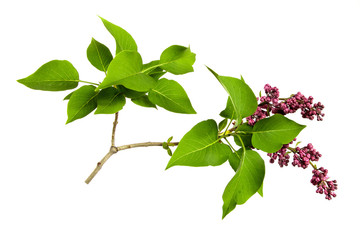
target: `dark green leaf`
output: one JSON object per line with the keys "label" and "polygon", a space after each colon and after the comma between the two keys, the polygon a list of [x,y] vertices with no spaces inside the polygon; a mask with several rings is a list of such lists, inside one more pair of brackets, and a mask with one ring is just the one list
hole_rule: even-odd
{"label": "dark green leaf", "polygon": [[236,78],[231,77],[221,76],[214,72],[212,69],[208,68],[214,75],[219,81],[228,93],[231,102],[234,109],[235,115],[236,115],[234,119],[238,120],[240,123],[242,119],[253,114],[256,110],[258,105],[256,97],[251,89],[243,80]]}
{"label": "dark green leaf", "polygon": [[215,121],[211,119],[211,120],[202,121],[196,125],[188,132],[184,136],[180,141],[178,146],[168,164],[166,169],[176,165],[200,167],[198,166],[217,166],[223,164],[227,160],[231,150],[229,146],[219,142],[218,137],[218,130],[217,125]]}
{"label": "dark green leaf", "polygon": [[173,45],[164,50],[161,55],[160,60],[161,68],[171,73],[176,74],[183,74],[194,71],[193,70],[192,64],[193,65],[195,61],[195,54],[190,51],[190,48],[188,48],[181,46],[177,45]]}
{"label": "dark green leaf", "polygon": [[96,68],[101,71],[106,72],[109,65],[113,58],[113,57],[110,51],[106,46],[92,38],[92,40],[87,50],[87,57],[91,64]]}
{"label": "dark green leaf", "polygon": [[97,105],[97,101],[96,98],[98,93],[95,91],[95,87],[90,85],[85,85],[74,91],[69,100],[67,108],[67,112],[68,118],[66,124],[67,124],[73,121],[84,117],[90,113],[95,109]]}
{"label": "dark green leaf", "polygon": [[240,132],[235,135],[234,137],[234,141],[238,146],[242,146],[242,144],[239,138],[240,136],[242,140],[245,147],[249,147],[252,146],[252,141],[251,143],[252,136],[252,132],[253,128],[250,126],[246,124],[242,124],[237,127],[236,132]]}
{"label": "dark green leaf", "polygon": [[170,111],[178,113],[194,114],[197,112],[193,108],[189,99],[185,91],[180,84],[173,80],[169,80],[164,78],[159,80],[154,88],[149,91],[149,100],[153,103]]}
{"label": "dark green leaf", "polygon": [[32,89],[38,90],[51,91],[61,91],[76,88],[78,85],[79,79],[79,75],[77,71],[69,61],[63,60],[53,60],[41,66],[36,72],[29,76],[25,78],[18,80],[17,81]]}
{"label": "dark green leaf", "polygon": [[223,131],[221,130],[225,129],[226,125],[227,127],[228,119],[227,120],[226,118],[222,120],[219,124],[219,131]]}
{"label": "dark green leaf", "polygon": [[113,114],[121,110],[125,104],[126,103],[124,95],[117,89],[113,87],[109,87],[100,91],[97,98],[97,109],[94,114]]}
{"label": "dark green leaf", "polygon": [[120,27],[100,17],[104,25],[114,38],[116,42],[116,54],[120,53],[122,51],[126,50],[130,50],[137,51],[137,45],[135,41],[129,33]]}
{"label": "dark green leaf", "polygon": [[71,96],[73,93],[72,91],[70,94],[69,92],[68,96],[67,94],[63,100],[66,101],[64,100],[69,100]]}
{"label": "dark green leaf", "polygon": [[253,195],[258,191],[262,184],[264,178],[265,172],[265,165],[263,160],[257,152],[250,150],[239,149],[240,150],[230,155],[230,158],[238,158],[240,162],[240,166],[237,170],[234,176],[227,185],[223,194],[223,218],[229,213],[238,205],[243,204]]}
{"label": "dark green leaf", "polygon": [[289,143],[307,126],[301,125],[287,118],[280,114],[276,114],[268,118],[262,119],[255,124],[253,130],[252,143],[254,147],[269,153],[277,152],[283,145]]}
{"label": "dark green leaf", "polygon": [[223,110],[220,114],[220,116],[228,119],[235,119],[236,117],[236,113],[235,113],[233,105],[229,96],[228,98],[225,110]]}
{"label": "dark green leaf", "polygon": [[138,105],[143,107],[156,108],[156,105],[152,103],[149,99],[147,95],[143,95],[143,96],[136,98],[131,99],[132,102]]}
{"label": "dark green leaf", "polygon": [[143,68],[142,59],[139,53],[135,51],[123,51],[117,54],[110,64],[108,68],[107,76],[99,86],[98,88],[101,89],[109,87],[113,85],[122,85],[129,89],[141,92],[147,92],[151,88],[153,88],[156,84],[156,80],[142,72]]}

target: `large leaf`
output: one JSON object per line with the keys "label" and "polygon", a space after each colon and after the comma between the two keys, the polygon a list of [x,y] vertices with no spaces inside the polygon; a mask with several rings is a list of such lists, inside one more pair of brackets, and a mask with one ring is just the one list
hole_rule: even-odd
{"label": "large leaf", "polygon": [[252,143],[254,147],[269,153],[277,152],[283,145],[289,143],[307,126],[301,125],[287,118],[280,114],[276,114],[268,118],[266,118],[259,121],[254,125],[253,130]]}
{"label": "large leaf", "polygon": [[38,90],[51,91],[61,91],[76,88],[78,85],[79,79],[79,75],[77,71],[69,61],[63,60],[53,60],[41,66],[36,72],[25,78],[18,80],[17,81],[32,89]]}
{"label": "large leaf", "polygon": [[98,92],[95,91],[95,87],[90,85],[85,85],[75,91],[74,91],[69,100],[67,108],[67,112],[68,118],[66,124],[67,124],[78,119],[85,117],[95,109],[97,105],[97,101],[96,99]]}
{"label": "large leaf", "polygon": [[223,144],[219,142],[218,137],[218,130],[217,125],[215,121],[211,119],[211,120],[202,121],[196,125],[188,132],[184,135],[169,162],[166,169],[176,165],[189,166],[199,167],[200,166],[217,166],[223,164],[227,160],[231,150],[228,145]]}
{"label": "large leaf", "polygon": [[223,207],[223,218],[229,213],[238,205],[243,204],[253,195],[259,190],[263,182],[265,174],[265,165],[263,160],[257,152],[250,150],[239,149],[240,150],[230,155],[230,158],[238,158],[240,162],[240,166],[237,170],[234,176],[227,185],[225,189],[222,197],[224,202]]}
{"label": "large leaf", "polygon": [[192,64],[193,65],[195,61],[195,54],[190,51],[190,48],[187,48],[182,46],[176,45],[174,45],[169,47],[163,51],[160,57],[160,62],[161,68],[171,73],[176,74],[183,74],[194,71],[193,70]]}
{"label": "large leaf", "polygon": [[231,77],[221,76],[214,72],[212,69],[208,68],[214,75],[222,85],[228,93],[231,102],[236,116],[233,118],[240,121],[244,118],[253,114],[256,110],[258,105],[257,100],[255,95],[249,86],[241,79]]}
{"label": "large leaf", "polygon": [[104,25],[114,38],[116,42],[116,54],[117,54],[122,51],[126,50],[130,50],[137,51],[137,45],[135,41],[129,33],[120,27],[100,17]]}
{"label": "large leaf", "polygon": [[113,87],[112,87],[101,90],[97,98],[97,109],[94,114],[112,114],[117,112],[121,110],[125,104],[125,98],[123,94],[117,89]]}
{"label": "large leaf", "polygon": [[115,57],[111,62],[108,68],[107,76],[105,78],[98,88],[101,89],[109,87],[113,85],[122,85],[129,89],[141,92],[145,92],[154,87],[156,83],[156,80],[146,74],[142,72],[143,68],[142,59],[139,53],[135,51],[123,51],[118,54]]}
{"label": "large leaf", "polygon": [[91,64],[96,68],[101,71],[106,72],[109,65],[113,58],[113,57],[110,51],[106,46],[92,38],[92,40],[87,50],[87,57]]}
{"label": "large leaf", "polygon": [[164,78],[159,80],[154,88],[149,91],[149,100],[155,104],[166,109],[167,110],[178,113],[194,114],[197,112],[193,108],[189,99],[185,91],[180,84],[173,80],[169,80]]}

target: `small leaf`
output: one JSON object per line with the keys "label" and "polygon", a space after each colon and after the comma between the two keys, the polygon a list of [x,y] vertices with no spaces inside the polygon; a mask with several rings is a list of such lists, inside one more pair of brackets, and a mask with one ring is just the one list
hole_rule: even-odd
{"label": "small leaf", "polygon": [[228,119],[226,118],[222,120],[219,124],[219,131],[223,131],[221,130],[225,129],[226,125],[227,127]]}
{"label": "small leaf", "polygon": [[104,25],[114,38],[116,42],[116,54],[120,53],[122,51],[126,50],[130,50],[137,51],[137,45],[135,41],[129,33],[120,27],[100,17]]}
{"label": "small leaf", "polygon": [[269,153],[277,152],[283,145],[289,143],[307,126],[301,125],[287,118],[280,114],[276,114],[268,118],[266,118],[259,121],[254,125],[253,130],[252,143],[254,147]]}
{"label": "small leaf", "polygon": [[174,45],[169,47],[163,51],[160,57],[160,60],[161,68],[171,73],[176,74],[184,74],[189,72],[193,72],[193,68],[192,65],[194,64],[195,60],[195,54],[190,51],[190,48],[187,48],[182,46],[176,45]]}
{"label": "small leaf", "polygon": [[221,76],[214,72],[212,69],[208,68],[218,80],[229,94],[229,98],[232,104],[235,114],[235,118],[239,123],[244,118],[251,115],[256,111],[258,104],[255,95],[249,86],[243,80],[236,78],[231,77]]}
{"label": "small leaf", "polygon": [[98,88],[103,89],[109,87],[113,85],[122,85],[129,89],[141,92],[147,92],[156,85],[156,80],[142,72],[143,68],[142,59],[139,53],[135,51],[123,51],[118,54],[115,57],[111,62],[108,68],[107,76],[105,78]]}
{"label": "small leaf", "polygon": [[63,101],[68,100],[69,100],[71,96],[73,93],[74,92],[70,92],[69,94],[64,97]]}
{"label": "small leaf", "polygon": [[79,75],[77,71],[69,61],[63,60],[53,60],[41,66],[36,72],[25,78],[18,80],[17,81],[32,89],[38,90],[49,91],[61,91],[76,88],[78,85],[79,79]]}
{"label": "small leaf", "polygon": [[225,110],[223,110],[220,114],[220,116],[231,120],[231,119],[235,119],[236,117],[236,116],[233,105],[229,96],[228,98]]}
{"label": "small leaf", "polygon": [[124,95],[117,89],[113,87],[112,87],[101,90],[97,98],[97,109],[94,114],[113,114],[121,110],[125,104],[126,103]]}
{"label": "small leaf", "polygon": [[234,137],[234,141],[238,146],[242,146],[242,144],[240,140],[239,139],[240,136],[242,140],[245,147],[249,147],[252,146],[252,141],[251,143],[252,136],[252,132],[253,128],[250,126],[246,124],[242,124],[237,127],[236,132],[240,132],[241,133],[237,133]]}
{"label": "small leaf", "polygon": [[92,38],[92,40],[87,50],[87,57],[91,64],[96,68],[101,71],[106,72],[109,65],[113,58],[113,57],[110,51],[106,46]]}
{"label": "small leaf", "polygon": [[147,95],[143,95],[143,96],[136,98],[131,99],[132,102],[140,106],[144,107],[153,108],[157,108],[155,104],[152,103],[149,99]]}
{"label": "small leaf", "polygon": [[168,155],[171,156],[172,156],[172,151],[169,147],[167,150]]}
{"label": "small leaf", "polygon": [[129,89],[121,85],[117,85],[117,88],[123,93],[125,97],[133,99],[131,98],[138,98],[145,95],[147,93],[145,92],[140,92]]}
{"label": "small leaf", "polygon": [[164,78],[159,80],[154,88],[149,91],[149,100],[153,103],[170,111],[177,113],[195,114],[197,112],[193,108],[189,99],[185,91],[180,84],[173,80],[169,80]]}
{"label": "small leaf", "polygon": [[201,166],[217,166],[223,164],[227,160],[231,150],[229,146],[219,142],[218,137],[218,132],[217,125],[215,121],[211,119],[211,120],[202,121],[196,125],[188,132],[184,136],[180,141],[177,148],[174,153],[167,166],[166,169],[176,165],[200,167]]}
{"label": "small leaf", "polygon": [[96,98],[98,93],[95,91],[95,87],[90,85],[85,85],[74,91],[69,100],[67,108],[67,112],[68,118],[66,124],[67,124],[75,120],[82,118],[86,116],[90,113],[96,108],[97,104]]}
{"label": "small leaf", "polygon": [[167,143],[170,143],[172,141],[173,137],[174,136],[172,136],[168,138]]}
{"label": "small leaf", "polygon": [[253,195],[258,191],[262,184],[265,174],[265,165],[263,160],[259,154],[255,151],[249,150],[240,149],[240,150],[230,155],[230,158],[238,158],[240,162],[240,166],[237,170],[234,176],[230,181],[226,187],[222,197],[224,202],[223,207],[223,218],[229,213],[238,205],[243,204]]}

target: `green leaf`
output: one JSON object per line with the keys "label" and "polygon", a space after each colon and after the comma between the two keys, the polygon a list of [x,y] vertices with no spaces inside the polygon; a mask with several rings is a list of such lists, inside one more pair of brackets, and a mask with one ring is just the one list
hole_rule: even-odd
{"label": "green leaf", "polygon": [[242,140],[245,147],[249,147],[252,146],[252,141],[251,143],[252,136],[252,132],[253,128],[250,126],[246,124],[242,124],[237,127],[236,132],[240,132],[241,133],[237,133],[234,137],[234,141],[238,146],[242,146],[242,144],[239,138],[240,136]]}
{"label": "green leaf", "polygon": [[143,72],[157,80],[166,73],[160,66],[160,61],[158,60],[154,60],[156,61],[153,61],[143,65]]}
{"label": "green leaf", "polygon": [[189,166],[199,167],[200,166],[217,166],[223,164],[227,160],[231,150],[229,146],[219,142],[218,135],[218,130],[217,125],[215,121],[211,119],[211,120],[202,121],[196,125],[188,132],[184,136],[180,141],[178,146],[170,160],[166,168],[167,169],[171,167],[176,165]]}
{"label": "green leaf", "polygon": [[249,150],[240,149],[240,150],[230,155],[230,158],[238,158],[240,162],[240,166],[237,170],[234,176],[230,181],[226,187],[222,197],[224,202],[223,207],[223,218],[229,213],[238,205],[243,204],[253,195],[258,191],[262,184],[265,174],[265,165],[263,160],[259,154],[255,151]]}
{"label": "green leaf", "polygon": [[177,75],[180,74],[184,74],[189,72],[193,72],[193,68],[192,65],[194,64],[196,55],[190,51],[190,48],[187,48],[182,46],[176,45],[174,45],[169,47],[163,51],[160,57],[160,60],[161,68],[169,72]]}
{"label": "green leaf", "polygon": [[38,90],[49,91],[61,91],[76,88],[78,85],[79,79],[79,75],[77,71],[71,63],[65,60],[53,60],[41,66],[36,72],[25,78],[18,80],[17,81],[32,89]]}
{"label": "green leaf", "polygon": [[107,75],[103,81],[98,88],[103,89],[109,87],[113,85],[122,85],[129,89],[141,92],[147,92],[156,85],[156,80],[142,72],[143,68],[142,59],[139,53],[135,51],[123,51],[118,54],[115,57],[109,65]]}
{"label": "green leaf", "polygon": [[244,118],[251,115],[256,111],[258,104],[255,95],[251,89],[243,80],[236,78],[231,77],[221,76],[214,72],[212,69],[208,68],[218,80],[229,94],[229,97],[235,112],[235,118],[239,123]]}
{"label": "green leaf", "polygon": [[120,27],[100,17],[104,25],[114,38],[116,42],[116,54],[120,53],[122,51],[126,50],[130,50],[137,51],[137,45],[135,41],[129,33]]}
{"label": "green leaf", "polygon": [[222,120],[219,124],[219,131],[223,131],[221,130],[225,129],[226,125],[227,127],[228,119],[227,120],[226,118]]}
{"label": "green leaf", "polygon": [[69,100],[71,96],[73,93],[74,92],[70,92],[69,94],[64,97],[63,101],[68,100]]}
{"label": "green leaf", "polygon": [[220,114],[220,116],[228,119],[235,119],[236,117],[236,113],[235,113],[233,105],[229,96],[227,102],[226,107]]}
{"label": "green leaf", "polygon": [[143,96],[136,98],[131,99],[132,102],[140,106],[145,107],[152,108],[156,108],[156,105],[152,103],[149,99],[147,95],[143,95]]}
{"label": "green leaf", "polygon": [[126,103],[124,95],[117,89],[113,87],[112,87],[101,90],[97,98],[97,109],[94,114],[113,114],[121,110],[125,104]]}
{"label": "green leaf", "polygon": [[252,143],[254,147],[269,153],[277,152],[283,145],[289,143],[307,126],[301,125],[287,118],[280,114],[276,114],[268,118],[266,118],[259,121],[254,125],[253,130]]}
{"label": "green leaf", "polygon": [[154,88],[149,91],[149,100],[155,104],[166,109],[166,110],[178,113],[194,114],[197,112],[193,108],[189,99],[185,91],[180,84],[173,80],[169,80],[164,78],[159,80]]}
{"label": "green leaf", "polygon": [[258,190],[259,191],[257,191],[260,196],[263,197],[263,182],[261,186]]}
{"label": "green leaf", "polygon": [[92,38],[92,40],[87,50],[87,57],[91,64],[96,68],[101,71],[106,72],[109,65],[113,58],[113,57],[110,51],[106,46]]}
{"label": "green leaf", "polygon": [[68,118],[66,124],[67,124],[78,119],[85,117],[95,109],[97,105],[97,101],[96,98],[98,94],[99,93],[95,91],[95,87],[90,85],[85,85],[74,91],[69,100],[67,108],[67,112]]}
{"label": "green leaf", "polygon": [[121,85],[117,85],[117,88],[123,93],[125,97],[133,99],[131,98],[138,98],[145,95],[147,93],[145,92],[140,92],[129,89]]}

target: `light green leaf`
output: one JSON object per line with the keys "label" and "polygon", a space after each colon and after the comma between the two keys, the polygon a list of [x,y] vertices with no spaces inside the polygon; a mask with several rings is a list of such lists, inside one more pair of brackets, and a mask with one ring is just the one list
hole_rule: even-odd
{"label": "light green leaf", "polygon": [[160,61],[158,60],[154,60],[156,61],[153,61],[143,65],[143,72],[157,80],[166,73],[160,66]]}
{"label": "light green leaf", "polygon": [[103,89],[109,87],[113,85],[122,85],[129,89],[141,92],[147,92],[156,85],[156,80],[142,72],[143,68],[142,59],[139,53],[135,51],[123,51],[118,54],[115,57],[111,62],[108,68],[107,76],[105,78],[98,88]]}
{"label": "light green leaf", "polygon": [[257,191],[260,196],[263,197],[263,182],[261,186],[258,190],[259,191]]}
{"label": "light green leaf", "polygon": [[96,98],[98,93],[95,91],[95,87],[90,85],[85,85],[74,91],[69,100],[67,108],[67,112],[68,118],[66,124],[67,124],[75,120],[82,118],[86,116],[90,113],[96,108],[97,104]]}
{"label": "light green leaf", "polygon": [[38,90],[49,91],[61,91],[76,88],[78,85],[79,79],[79,75],[77,71],[69,61],[63,60],[53,60],[41,66],[36,72],[25,78],[18,80],[17,81],[32,89]]}
{"label": "light green leaf", "polygon": [[226,119],[224,119],[220,122],[218,126],[219,130],[220,131],[224,130],[227,125],[228,121],[228,119],[224,118]]}
{"label": "light green leaf", "polygon": [[117,89],[113,87],[109,87],[100,91],[97,98],[97,109],[94,114],[113,114],[121,110],[125,104],[126,103],[124,95]]}
{"label": "light green leaf", "polygon": [[149,99],[147,95],[143,95],[143,96],[136,98],[131,99],[132,102],[138,105],[143,107],[156,108],[156,105],[152,103]]}
{"label": "light green leaf", "polygon": [[218,130],[217,125],[215,121],[211,119],[211,120],[202,121],[196,125],[188,132],[184,136],[180,141],[178,146],[170,160],[166,168],[167,169],[171,167],[176,165],[189,166],[199,167],[200,166],[217,166],[223,164],[227,160],[231,150],[229,146],[219,142],[218,137]]}
{"label": "light green leaf", "polygon": [[242,119],[253,114],[256,110],[258,105],[255,95],[251,89],[243,80],[236,78],[231,77],[221,76],[214,72],[212,69],[208,68],[218,80],[229,94],[229,97],[235,112],[235,119],[241,122]]}
{"label": "light green leaf", "polygon": [[187,48],[182,46],[176,45],[174,45],[169,47],[163,51],[160,57],[160,61],[159,63],[161,68],[171,73],[176,74],[183,74],[194,71],[192,65],[194,64],[196,55],[190,51],[190,48]]}
{"label": "light green leaf", "polygon": [[220,116],[228,119],[235,119],[237,117],[232,103],[230,98],[229,96],[227,102],[226,107],[220,114]]}
{"label": "light green leaf", "polygon": [[252,143],[254,147],[269,153],[277,152],[283,145],[289,143],[307,126],[301,125],[287,118],[280,114],[276,114],[268,118],[266,118],[259,121],[254,125],[253,130]]}
{"label": "light green leaf", "polygon": [[131,98],[138,98],[146,94],[146,92],[140,92],[129,89],[121,85],[117,85],[117,88],[123,93],[125,97],[133,99]]}
{"label": "light green leaf", "polygon": [[116,42],[116,54],[120,53],[122,51],[126,50],[130,50],[137,51],[137,45],[135,41],[129,33],[120,27],[100,17],[104,25],[114,38]]}
{"label": "light green leaf", "polygon": [[87,57],[91,64],[96,68],[101,71],[106,72],[109,65],[113,58],[113,57],[110,51],[106,46],[92,38],[92,40],[87,50]]}
{"label": "light green leaf", "polygon": [[257,152],[250,150],[239,149],[240,150],[230,155],[230,158],[238,158],[240,162],[240,166],[237,170],[234,176],[227,185],[225,189],[222,197],[224,202],[223,207],[223,218],[229,213],[238,205],[243,204],[253,195],[258,191],[262,184],[265,174],[265,165],[263,160]]}
{"label": "light green leaf", "polygon": [[195,114],[197,112],[193,108],[189,99],[185,91],[180,84],[173,80],[169,80],[164,78],[159,80],[154,88],[149,91],[149,100],[153,103],[170,111],[177,113]]}

